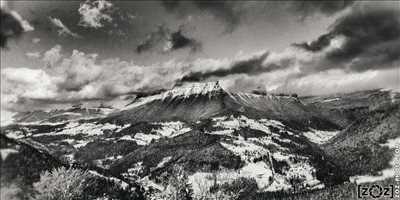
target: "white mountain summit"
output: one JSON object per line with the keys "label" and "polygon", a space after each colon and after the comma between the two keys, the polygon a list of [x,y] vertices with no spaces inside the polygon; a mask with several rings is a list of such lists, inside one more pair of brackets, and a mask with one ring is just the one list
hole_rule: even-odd
{"label": "white mountain summit", "polygon": [[171,98],[182,97],[186,98],[195,95],[193,96],[204,95],[208,95],[209,97],[213,96],[213,94],[221,93],[225,92],[223,88],[220,86],[219,81],[215,82],[197,83],[184,86],[176,87],[171,90],[165,92],[161,94],[163,100],[164,99]]}

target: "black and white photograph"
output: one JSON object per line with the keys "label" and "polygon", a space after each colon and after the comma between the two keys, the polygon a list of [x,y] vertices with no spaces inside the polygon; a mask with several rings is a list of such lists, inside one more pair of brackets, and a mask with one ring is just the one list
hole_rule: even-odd
{"label": "black and white photograph", "polygon": [[0,96],[0,200],[356,200],[360,199],[381,200],[400,199],[400,1],[331,0],[40,0],[1,0],[0,46],[1,85]]}

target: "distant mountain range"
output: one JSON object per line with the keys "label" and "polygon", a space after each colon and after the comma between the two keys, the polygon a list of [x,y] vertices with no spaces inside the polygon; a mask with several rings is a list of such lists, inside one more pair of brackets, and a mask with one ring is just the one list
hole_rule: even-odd
{"label": "distant mountain range", "polygon": [[31,111],[25,112],[20,112],[14,115],[13,118],[16,123],[55,123],[68,121],[72,120],[92,118],[96,118],[101,117],[106,115],[114,110],[112,107],[107,107],[103,106],[87,108],[82,106],[78,104],[71,107],[67,109],[56,109],[48,111],[38,110]]}

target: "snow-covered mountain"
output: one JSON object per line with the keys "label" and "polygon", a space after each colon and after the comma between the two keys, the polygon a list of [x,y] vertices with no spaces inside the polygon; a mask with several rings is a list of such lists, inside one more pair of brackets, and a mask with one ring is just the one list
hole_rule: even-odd
{"label": "snow-covered mountain", "polygon": [[[29,139],[44,145],[52,156],[69,163],[106,170],[113,175],[142,185],[150,191],[159,189],[163,173],[171,171],[174,165],[181,165],[189,174],[189,180],[193,185],[195,193],[201,193],[201,188],[195,187],[201,183],[204,187],[211,187],[216,182],[222,184],[238,177],[252,178],[256,181],[258,189],[265,192],[292,191],[294,187],[301,190],[310,190],[342,183],[355,174],[345,173],[343,163],[350,164],[343,155],[338,153],[339,149],[352,150],[352,140],[365,140],[363,124],[368,123],[377,130],[387,130],[384,121],[395,121],[399,119],[398,114],[387,114],[391,117],[380,117],[381,113],[399,109],[396,103],[379,105],[370,100],[379,96],[378,92],[374,95],[369,92],[340,95],[333,97],[302,97],[267,94],[230,93],[223,89],[218,82],[214,82],[175,88],[158,94],[140,98],[123,109],[107,114],[95,112],[89,117],[83,117],[78,120],[60,120],[57,124],[45,123],[41,120],[27,124],[21,123],[2,127],[2,134],[20,140]],[[363,118],[359,113],[375,113],[373,120]],[[369,133],[384,143],[385,139],[380,132]],[[387,134],[390,139],[396,138],[397,132],[392,131]],[[346,120],[339,120],[342,115]],[[76,113],[82,113],[80,108]]]}
{"label": "snow-covered mountain", "polygon": [[230,93],[226,91],[220,86],[218,82],[211,82],[209,83],[196,84],[185,87],[178,87],[160,94],[144,98],[137,102],[128,106],[122,111],[114,113],[107,118],[106,121],[117,123],[134,123],[146,121],[166,121],[177,120],[191,122],[217,116],[221,116],[235,114],[239,114],[258,119],[267,118],[278,120],[307,131],[309,127],[317,129],[332,130],[338,128],[335,124],[324,118],[321,114],[310,109],[295,97],[270,95],[262,95],[243,93]]}

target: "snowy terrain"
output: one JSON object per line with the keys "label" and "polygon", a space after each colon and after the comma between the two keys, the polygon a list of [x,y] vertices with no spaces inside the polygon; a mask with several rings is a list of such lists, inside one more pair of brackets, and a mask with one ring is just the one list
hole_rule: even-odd
{"label": "snowy terrain", "polygon": [[[240,93],[229,93],[223,90],[218,83],[195,84],[189,87],[177,87],[169,91],[151,96],[140,98],[134,103],[122,109],[120,113],[115,113],[97,118],[83,119],[79,112],[65,111],[51,115],[57,118],[63,115],[76,116],[79,120],[66,118],[56,122],[44,121],[21,122],[3,130],[6,136],[16,139],[28,139],[42,144],[56,156],[73,164],[78,162],[113,172],[123,177],[124,181],[110,177],[106,178],[124,187],[128,184],[127,180],[138,182],[148,190],[162,190],[163,188],[157,178],[162,174],[169,171],[176,162],[189,168],[189,181],[192,185],[196,195],[200,195],[216,183],[220,184],[232,181],[236,178],[243,177],[255,179],[260,192],[291,191],[296,187],[306,190],[321,188],[330,183],[328,177],[341,176],[331,169],[332,165],[325,163],[325,155],[321,147],[340,132],[335,126],[331,127],[322,116],[310,109],[296,97]],[[381,171],[379,176],[357,176],[350,179],[359,183],[381,180],[394,176],[394,167]],[[324,105],[339,104],[346,98],[334,97],[311,99]],[[3,148],[0,152],[3,160],[17,151],[8,148]],[[400,144],[398,139],[388,141],[385,145],[392,149]],[[119,121],[112,118],[116,114],[122,114],[128,121]],[[186,115],[181,118],[180,113],[202,117],[187,120]],[[323,124],[321,129],[313,127],[311,122],[316,119],[316,125]],[[145,121],[141,118],[149,112],[154,112]],[[215,165],[217,170],[204,170],[211,165]],[[154,119],[157,115],[164,115],[168,118]],[[395,157],[391,163],[392,167],[399,158]],[[34,113],[27,113],[24,117],[30,118]],[[135,121],[129,121],[132,116],[138,119]],[[125,113],[130,111],[132,115],[124,115]],[[299,181],[295,186],[293,180]],[[324,126],[329,128],[324,130]]]}
{"label": "snowy terrain", "polygon": [[381,146],[386,146],[393,150],[393,157],[390,163],[390,168],[382,170],[382,171],[378,173],[379,175],[375,176],[367,175],[356,176],[350,177],[350,181],[358,184],[374,182],[384,180],[388,178],[394,177],[398,175],[399,171],[397,167],[398,166],[400,165],[400,137],[397,137],[399,138],[389,140],[384,144]]}
{"label": "snowy terrain", "polygon": [[339,133],[341,131],[324,131],[312,129],[309,130],[311,131],[307,131],[302,134],[310,140],[310,141],[318,144],[322,144],[326,142],[333,137]]}
{"label": "snowy terrain", "polygon": [[[265,119],[255,120],[242,116],[236,118],[232,116],[228,117],[212,118],[216,123],[215,127],[224,129],[208,133],[211,134],[224,134],[227,136],[231,137],[231,140],[226,142],[221,142],[221,145],[240,157],[247,164],[237,172],[230,172],[234,177],[239,176],[255,178],[259,187],[263,190],[268,191],[276,191],[284,189],[288,189],[292,187],[289,182],[289,178],[295,174],[304,178],[304,185],[320,185],[320,183],[313,174],[316,170],[308,164],[308,158],[297,155],[291,153],[290,150],[273,141],[279,141],[285,143],[293,143],[289,139],[280,137],[281,135],[270,130],[272,127],[283,132],[285,131],[285,126],[278,121]],[[262,131],[265,135],[261,137],[253,137],[245,139],[241,135],[237,136],[232,135],[232,130],[239,130],[242,128],[249,128],[255,130]],[[288,168],[286,170],[284,175],[275,173],[271,158],[288,164]],[[265,146],[274,146],[274,151],[272,152]],[[296,136],[293,132],[287,131],[288,135]],[[292,162],[296,158],[296,163]],[[262,161],[256,161],[262,158]],[[237,173],[237,175],[232,174]]]}

